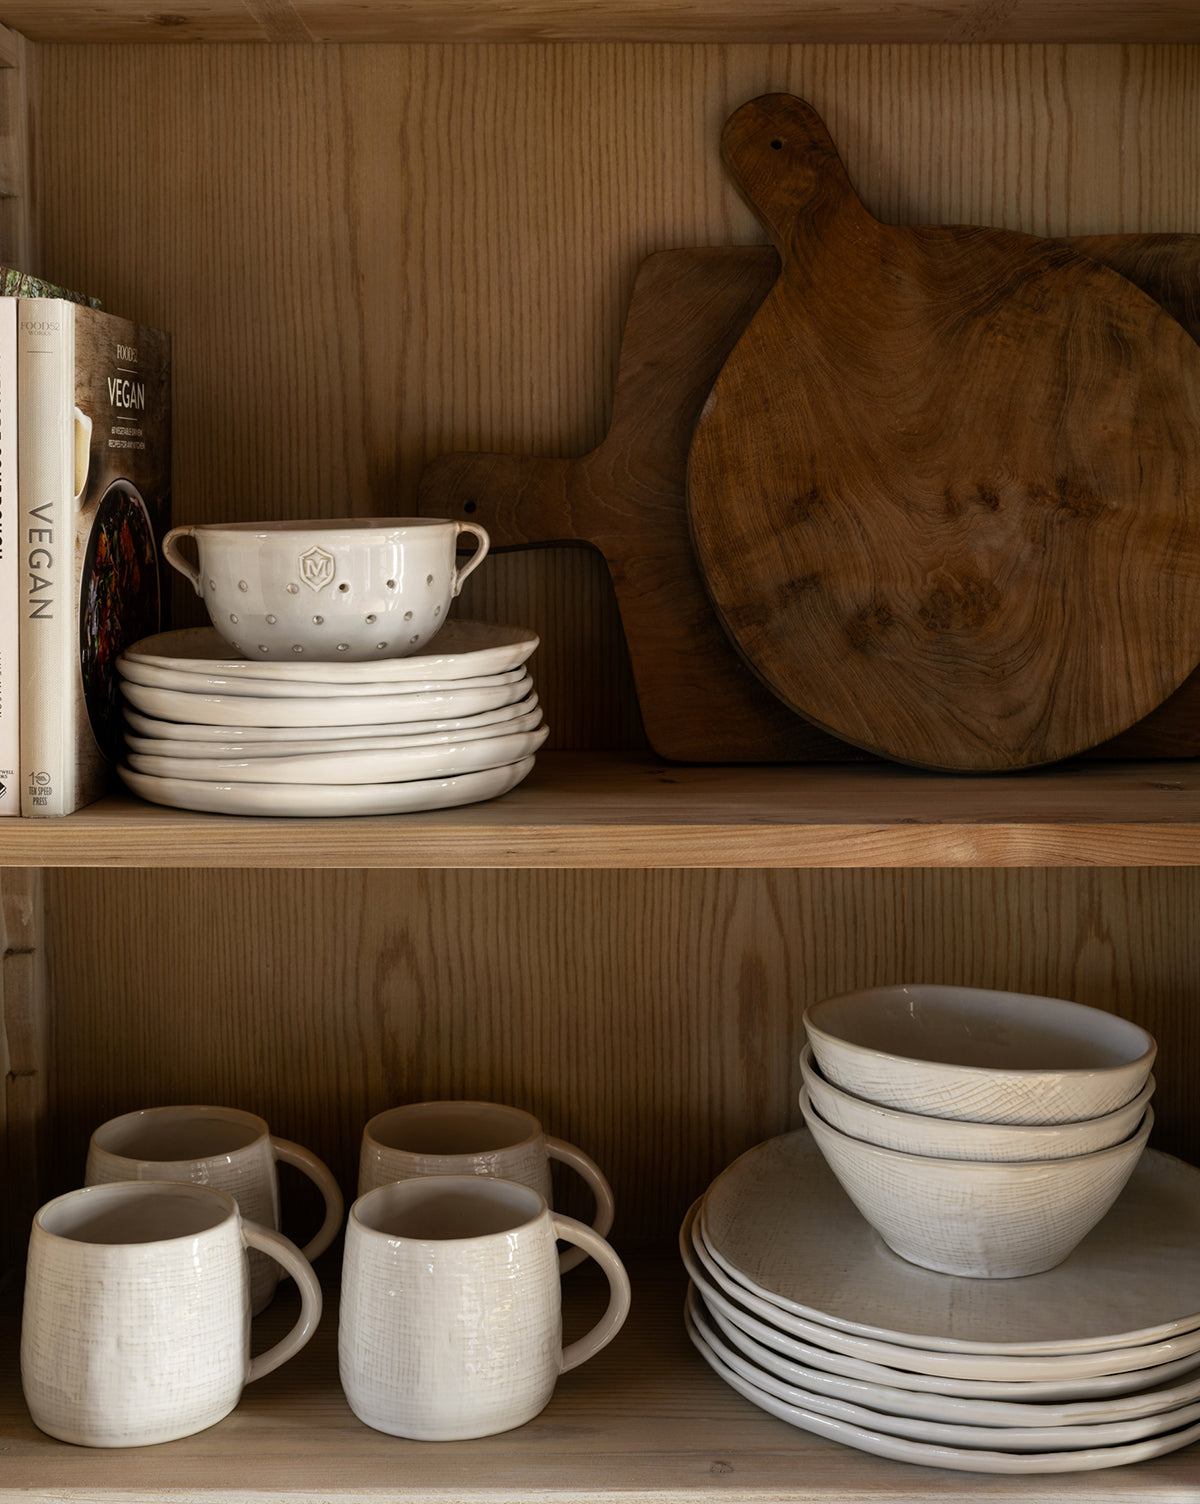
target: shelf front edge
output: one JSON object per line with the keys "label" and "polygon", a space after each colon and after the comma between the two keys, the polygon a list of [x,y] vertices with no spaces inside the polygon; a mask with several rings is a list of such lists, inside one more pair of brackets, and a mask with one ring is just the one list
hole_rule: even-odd
{"label": "shelf front edge", "polygon": [[541,755],[530,779],[504,798],[457,809],[358,819],[269,819],[191,813],[148,804],[118,793],[65,819],[0,821],[0,865],[45,867],[442,868],[853,868],[1194,866],[1200,864],[1200,764],[1082,764],[989,779],[930,774],[893,766],[793,767],[724,767],[664,764],[642,754],[563,753]]}

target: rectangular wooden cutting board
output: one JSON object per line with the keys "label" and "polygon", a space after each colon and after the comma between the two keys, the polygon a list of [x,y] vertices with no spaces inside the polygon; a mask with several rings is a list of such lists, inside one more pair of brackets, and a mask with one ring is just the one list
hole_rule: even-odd
{"label": "rectangular wooden cutting board", "polygon": [[[422,516],[468,517],[486,527],[496,549],[581,542],[600,549],[612,576],[647,736],[658,756],[680,762],[828,762],[868,760],[868,755],[817,728],[784,706],[742,660],[717,621],[690,543],[686,502],[686,466],[692,431],[716,375],[777,276],[779,261],[771,246],[672,249],[650,256],[639,269],[624,329],[610,427],[599,447],[576,459],[456,452],[434,458],[421,477],[417,507]],[[1200,235],[1076,237],[1063,243],[1116,269],[1149,293],[1200,340]],[[1088,755],[1130,758],[1186,758],[1200,752],[1200,674],[1194,674],[1162,707]]]}

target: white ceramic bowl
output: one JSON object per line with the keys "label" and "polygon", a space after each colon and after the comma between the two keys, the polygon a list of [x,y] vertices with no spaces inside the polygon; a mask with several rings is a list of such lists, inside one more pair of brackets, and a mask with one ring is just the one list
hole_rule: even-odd
{"label": "white ceramic bowl", "polygon": [[[490,544],[486,531],[475,523],[417,517],[364,517],[178,526],[166,533],[162,547],[168,562],[188,579],[207,608],[214,629],[236,654],[252,660],[356,661],[400,658],[428,651],[465,579],[485,558]],[[464,532],[475,538],[475,551],[461,569],[457,564],[457,542]],[[198,553],[198,568],[180,551],[182,538],[192,538]]]}
{"label": "white ceramic bowl", "polygon": [[898,1152],[851,1137],[828,1125],[813,1108],[807,1089],[801,1089],[800,1104],[806,1122],[834,1174],[855,1206],[893,1251],[910,1262],[939,1272],[977,1278],[1012,1278],[1043,1272],[1061,1263],[1109,1209],[1126,1184],[1144,1150],[1153,1122],[1153,1108],[1147,1107],[1139,1131],[1123,1143],[1092,1153],[1061,1160],[1000,1162],[951,1160]]}
{"label": "white ceramic bowl", "polygon": [[801,1074],[813,1105],[826,1123],[848,1135],[886,1148],[938,1158],[1001,1161],[1058,1159],[1088,1153],[1120,1143],[1136,1131],[1156,1087],[1153,1074],[1137,1097],[1116,1111],[1097,1118],[1062,1124],[1033,1126],[976,1122],[931,1116],[884,1107],[855,1096],[827,1081],[816,1066],[811,1044],[805,1044],[800,1057]]}
{"label": "white ceramic bowl", "polygon": [[1103,1116],[1128,1103],[1143,1090],[1155,1059],[1156,1042],[1144,1029],[1114,1014],[1066,1000],[966,987],[922,984],[888,986],[843,994],[809,1006],[803,1019],[819,1068],[827,1080],[861,1098],[905,1111],[970,1121],[1033,1125],[1071,1122]]}

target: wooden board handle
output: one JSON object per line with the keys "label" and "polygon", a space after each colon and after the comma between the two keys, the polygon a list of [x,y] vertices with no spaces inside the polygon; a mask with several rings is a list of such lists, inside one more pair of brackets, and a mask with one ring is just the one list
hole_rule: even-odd
{"label": "wooden board handle", "polygon": [[[734,183],[781,250],[791,251],[794,227],[802,221],[806,238],[835,218],[860,221],[863,226],[876,224],[856,195],[834,143],[824,123],[807,102],[787,94],[769,94],[750,101],[732,114],[722,132],[721,149],[722,159]],[[854,233],[848,225],[837,233]]]}
{"label": "wooden board handle", "polygon": [[477,523],[488,531],[494,548],[534,544],[579,543],[579,534],[571,519],[571,460],[488,453],[449,453],[433,459],[423,472],[417,496],[417,514]]}

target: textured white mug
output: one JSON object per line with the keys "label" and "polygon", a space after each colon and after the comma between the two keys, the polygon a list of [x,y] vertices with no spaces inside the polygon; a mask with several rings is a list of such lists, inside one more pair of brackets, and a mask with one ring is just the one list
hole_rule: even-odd
{"label": "textured white mug", "polygon": [[[479,525],[440,518],[358,518],[182,525],[166,533],[162,548],[169,563],[187,578],[206,605],[214,629],[244,658],[267,660],[361,661],[423,654],[447,619],[449,605],[489,551],[489,534]],[[458,539],[464,532],[475,537],[476,550],[461,568],[456,563]],[[198,550],[198,568],[181,553],[179,540],[191,536]]]}
{"label": "textured white mug", "polygon": [[[610,1245],[580,1222],[551,1213],[543,1197],[528,1187],[489,1177],[425,1177],[380,1187],[359,1198],[351,1208],[347,1227],[338,1336],[340,1378],[351,1409],[362,1422],[388,1434],[433,1441],[481,1437],[517,1427],[536,1416],[550,1400],[558,1376],[593,1356],[612,1340],[628,1315],[631,1288],[624,1266]],[[610,1283],[610,1300],[603,1317],[587,1335],[562,1348],[560,1284],[556,1237],[580,1244],[600,1263]]]}
{"label": "textured white mug", "polygon": [[[550,1161],[556,1161],[572,1167],[588,1185],[596,1203],[591,1230],[603,1237],[612,1229],[615,1201],[609,1183],[595,1162],[576,1146],[545,1134],[537,1119],[521,1109],[498,1103],[462,1100],[443,1100],[402,1105],[379,1113],[366,1124],[361,1142],[358,1185],[359,1196],[381,1185],[427,1175],[489,1175],[531,1186],[553,1207]],[[564,1249],[560,1262],[560,1273],[575,1267],[588,1256],[582,1248]]]}
{"label": "textured white mug", "polygon": [[[230,1107],[189,1105],[141,1109],[107,1121],[91,1135],[85,1170],[86,1186],[133,1180],[189,1181],[213,1186],[234,1196],[245,1218],[278,1231],[281,1226],[277,1160],[295,1166],[314,1182],[325,1201],[325,1218],[315,1236],[300,1250],[307,1261],[315,1259],[329,1247],[341,1226],[345,1206],[339,1186],[325,1163],[304,1147],[271,1134],[265,1120],[252,1113]],[[280,1274],[276,1261],[254,1250],[250,1255],[251,1314],[260,1313],[273,1299]]]}
{"label": "textured white mug", "polygon": [[[95,1447],[142,1446],[191,1435],[216,1423],[236,1406],[244,1385],[272,1371],[308,1343],[321,1317],[322,1297],[314,1273],[297,1248],[278,1233],[243,1220],[233,1198],[211,1187],[163,1182],[125,1182],[74,1190],[42,1206],[34,1220],[28,1255],[20,1358],[24,1396],[36,1426],[60,1440]],[[300,1315],[290,1332],[270,1350],[251,1359],[247,1248],[256,1248],[279,1260],[295,1278],[301,1297]]]}

